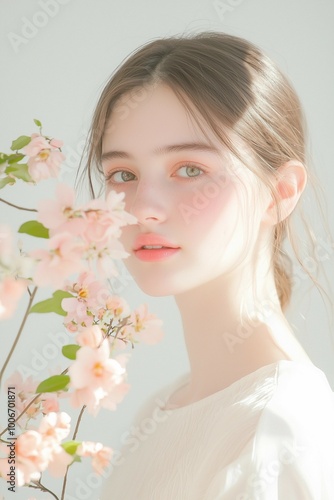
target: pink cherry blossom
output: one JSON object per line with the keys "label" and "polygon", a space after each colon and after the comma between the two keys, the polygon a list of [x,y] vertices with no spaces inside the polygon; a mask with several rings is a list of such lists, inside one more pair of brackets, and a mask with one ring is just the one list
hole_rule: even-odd
{"label": "pink cherry blossom", "polygon": [[106,199],[95,199],[86,204],[83,208],[87,222],[87,224],[84,236],[88,242],[95,241],[105,241],[111,236],[118,238],[120,235],[119,228],[127,224],[135,224],[138,220],[133,216],[125,211],[124,193],[118,193],[114,191],[110,191]]}
{"label": "pink cherry blossom", "polygon": [[6,319],[12,316],[17,306],[20,299],[27,288],[27,282],[24,280],[18,280],[9,276],[4,278],[2,282],[0,282],[0,319]]}
{"label": "pink cherry blossom", "polygon": [[96,473],[101,475],[103,473],[103,469],[108,465],[112,457],[113,452],[111,448],[103,446],[103,444],[98,442],[83,441],[77,448],[77,455],[84,457],[92,457],[92,464],[93,468]]}
{"label": "pink cherry blossom", "polygon": [[73,188],[64,183],[59,183],[56,188],[56,199],[45,199],[39,202],[38,207],[38,213],[37,220],[43,224],[46,228],[55,228],[61,226],[66,223],[73,214],[74,210],[75,196],[75,192]]}
{"label": "pink cherry blossom", "polygon": [[115,295],[111,295],[107,298],[106,305],[106,309],[111,312],[113,317],[116,318],[122,318],[127,316],[130,314],[130,310],[129,306],[123,298]]}
{"label": "pink cherry blossom", "polygon": [[96,416],[99,410],[101,400],[105,397],[105,393],[102,389],[100,390],[96,389],[92,390],[91,388],[83,388],[79,389],[76,389],[67,396],[69,396],[71,405],[75,408],[79,408],[85,405],[87,408],[88,412]]}
{"label": "pink cherry blossom", "polygon": [[13,233],[10,227],[0,223],[0,319],[6,319],[12,316],[22,295],[26,290],[29,283],[23,276],[29,276],[32,263],[32,259],[28,258],[22,254],[19,254],[18,248],[14,249],[13,238]]}
{"label": "pink cherry blossom", "polygon": [[[38,429],[29,429],[19,435],[15,443],[15,458],[17,485],[22,486],[32,481],[40,480],[41,472],[48,469],[50,474],[56,477],[63,477],[66,471],[67,466],[71,464],[73,460],[72,456],[65,452],[61,445],[61,441],[67,437],[70,431],[70,416],[64,412],[58,413],[52,412],[43,417],[41,421]],[[9,466],[7,458],[0,458],[0,475],[5,477],[9,470]],[[0,443],[0,450],[8,457],[8,448],[4,445]]]}
{"label": "pink cherry blossom", "polygon": [[121,242],[115,238],[111,237],[105,242],[98,242],[92,243],[87,252],[88,263],[95,259],[95,271],[98,277],[107,277],[109,278],[118,276],[119,273],[115,265],[115,259],[122,259],[128,257],[129,253],[125,251],[123,246]]}
{"label": "pink cherry blossom", "polygon": [[39,431],[44,438],[50,439],[59,442],[66,438],[70,431],[70,425],[71,417],[67,413],[63,412],[59,413],[52,412],[43,417],[39,427]]}
{"label": "pink cherry blossom", "polygon": [[11,276],[13,279],[18,277],[22,279],[30,275],[33,262],[31,258],[19,250],[19,245],[14,243],[14,237],[11,227],[1,224],[0,225],[0,281],[5,276]]}
{"label": "pink cherry blossom", "polygon": [[63,145],[63,141],[58,139],[57,139],[54,138],[50,140],[50,145],[55,148],[61,148]]}
{"label": "pink cherry blossom", "polygon": [[77,334],[76,339],[76,340],[80,346],[88,346],[92,348],[98,348],[98,347],[101,343],[102,342],[104,337],[100,327],[98,325],[94,325],[83,329]]}
{"label": "pink cherry blossom", "polygon": [[112,411],[116,410],[119,403],[123,401],[124,398],[129,391],[131,387],[131,385],[125,382],[122,382],[114,387],[112,391],[111,391],[102,399],[100,403],[101,407],[105,408]]}
{"label": "pink cherry blossom", "polygon": [[119,363],[109,357],[110,351],[108,342],[105,340],[98,349],[94,349],[88,346],[84,346],[78,351],[76,359],[69,369],[69,373],[71,378],[71,386],[78,389],[88,387],[96,388],[103,387],[109,388],[110,384],[120,383],[125,372]]}
{"label": "pink cherry blossom", "polygon": [[46,470],[51,456],[51,451],[47,448],[43,446],[43,438],[41,434],[34,430],[29,430],[18,436],[16,443],[16,465],[17,479],[18,487],[28,483],[32,480],[39,480],[42,471]]}
{"label": "pink cherry blossom", "polygon": [[31,177],[36,182],[52,177],[56,177],[59,175],[60,165],[65,159],[65,156],[59,151],[59,147],[58,145],[63,143],[55,139],[49,142],[42,136],[38,134],[32,134],[32,139],[26,147],[22,149],[23,153],[29,157],[28,163],[28,170]]}
{"label": "pink cherry blossom", "polygon": [[[42,472],[48,468],[50,474],[56,477],[63,477],[66,471],[67,466],[74,460],[60,445],[60,441],[68,435],[70,418],[65,412],[59,414],[51,413],[43,417],[38,430],[34,430],[30,429],[19,435],[16,441],[16,468],[17,482],[18,486],[22,486],[34,480],[39,480]],[[0,471],[2,476],[5,472],[6,466],[3,462],[4,459],[0,459]],[[4,447],[1,448],[4,452]],[[8,459],[7,465],[8,470]]]}
{"label": "pink cherry blossom", "polygon": [[[71,379],[70,386],[75,390],[71,397],[72,404],[76,407],[82,404],[86,404],[88,411],[96,415],[100,407],[104,405],[104,399],[111,395],[113,391],[117,390],[117,386],[124,383],[125,369],[117,360],[109,358],[110,350],[108,339],[104,340],[99,348],[95,349],[88,346],[83,346],[77,353],[76,359],[70,367],[69,374]],[[117,401],[120,401],[119,393],[117,393]],[[123,395],[126,391],[124,388]],[[107,398],[105,403],[108,404]]]}
{"label": "pink cherry blossom", "polygon": [[125,204],[124,200],[125,194],[124,192],[118,193],[115,191],[111,190],[108,194],[106,198],[106,205],[109,212],[112,216],[114,222],[116,222],[119,227],[129,224],[136,224],[138,221],[136,217],[129,213],[125,211]]}
{"label": "pink cherry blossom", "polygon": [[71,322],[66,322],[68,323],[64,323],[65,328],[70,332],[72,333],[76,333],[78,331],[79,327],[75,323]]}
{"label": "pink cherry blossom", "polygon": [[[30,376],[24,381],[19,371],[15,371],[5,382],[6,387],[15,387],[16,396],[15,407],[17,416],[23,412],[32,399],[36,397],[36,389],[39,382],[36,381]],[[22,428],[26,426],[28,421],[32,419],[35,419],[43,414],[59,411],[59,404],[57,395],[52,393],[46,393],[40,395],[29,407],[16,423]]]}
{"label": "pink cherry blossom", "polygon": [[28,145],[23,148],[22,151],[24,154],[30,157],[33,157],[39,154],[40,151],[44,149],[50,148],[49,142],[44,138],[46,137],[39,135],[41,134],[33,133],[31,136],[31,140]]}
{"label": "pink cherry blossom", "polygon": [[73,457],[69,454],[58,444],[53,447],[52,452],[48,466],[48,470],[51,476],[58,478],[62,478],[65,474],[68,466],[73,462]]}
{"label": "pink cherry blossom", "polygon": [[131,327],[132,331],[132,335],[135,340],[139,341],[143,341],[144,343],[153,345],[161,341],[164,335],[163,331],[161,328],[162,324],[162,320],[158,319],[155,315],[148,312],[147,304],[143,304],[131,313],[130,321],[134,324]]}
{"label": "pink cherry blossom", "polygon": [[[5,383],[5,387],[15,387],[16,398],[15,403],[16,416],[22,413],[25,408],[33,397],[36,396],[36,389],[38,384],[30,375],[25,381],[19,372],[15,370]],[[23,427],[27,422],[30,418],[34,418],[36,415],[40,414],[39,404],[40,403],[36,401],[33,405],[31,405],[25,414],[17,421],[17,425]]]}
{"label": "pink cherry blossom", "polygon": [[10,227],[4,224],[0,224],[0,260],[3,261],[7,261],[11,254],[12,253],[13,235],[12,231]]}
{"label": "pink cherry blossom", "polygon": [[25,401],[35,394],[36,389],[38,384],[37,382],[33,380],[32,375],[24,379],[19,371],[15,370],[11,375],[5,382],[5,387],[7,388],[11,386],[16,388],[16,395],[21,401]]}
{"label": "pink cherry blossom", "polygon": [[40,423],[38,431],[42,438],[42,442],[41,451],[48,454],[48,463],[47,467],[50,474],[55,477],[63,477],[66,472],[67,466],[71,464],[73,460],[72,456],[65,452],[61,445],[61,441],[67,437],[70,431],[70,422],[71,418],[67,413],[63,412],[57,413],[51,412],[44,416]]}
{"label": "pink cherry blossom", "polygon": [[82,252],[82,246],[68,233],[61,233],[56,235],[48,240],[49,251],[41,249],[30,252],[31,257],[39,260],[33,278],[35,283],[39,286],[46,286],[50,285],[57,289],[62,287],[66,278],[73,274],[84,270],[84,265],[81,260]]}
{"label": "pink cherry blossom", "polygon": [[59,177],[61,163],[65,160],[65,156],[61,152],[57,151],[53,151],[49,149],[45,149],[40,152],[37,156],[29,159],[27,163],[28,165],[28,171],[32,179],[36,182],[47,179],[52,177],[55,178]]}
{"label": "pink cherry blossom", "polygon": [[84,217],[84,214],[80,208],[78,209],[75,208],[75,192],[73,188],[64,183],[59,183],[56,189],[56,199],[52,200],[47,199],[39,202],[38,207],[38,213],[37,220],[42,223],[45,227],[49,228],[51,237],[62,232],[67,232],[75,236],[80,236],[84,233],[87,223]]}
{"label": "pink cherry blossom", "polygon": [[41,406],[41,410],[43,414],[47,414],[53,412],[58,412],[59,410],[59,404],[58,397],[54,394],[49,393],[51,394],[46,393],[41,396],[41,400],[42,404]]}
{"label": "pink cherry blossom", "polygon": [[96,277],[90,272],[86,271],[80,275],[75,283],[67,284],[65,285],[65,289],[75,295],[73,298],[66,298],[62,300],[62,308],[68,313],[66,317],[67,322],[73,321],[76,323],[82,323],[89,324],[89,320],[87,323],[87,311],[94,313],[105,300],[109,293],[104,283],[97,281]]}

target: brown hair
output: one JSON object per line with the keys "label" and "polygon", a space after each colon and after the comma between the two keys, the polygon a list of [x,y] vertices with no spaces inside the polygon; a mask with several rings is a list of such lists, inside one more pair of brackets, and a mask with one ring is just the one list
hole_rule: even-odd
{"label": "brown hair", "polygon": [[[87,142],[87,169],[91,192],[94,197],[92,170],[102,173],[101,160],[103,134],[112,111],[122,98],[132,96],[132,105],[143,97],[146,85],[162,82],[170,87],[194,118],[196,110],[217,137],[239,158],[246,163],[226,132],[230,130],[247,144],[256,160],[246,166],[255,173],[269,189],[276,203],[278,222],[274,228],[272,262],[276,287],[282,310],[286,308],[290,301],[292,289],[292,261],[282,247],[284,239],[288,237],[299,263],[315,284],[318,284],[300,258],[290,225],[290,216],[281,221],[274,181],[275,173],[280,166],[290,159],[298,160],[307,166],[305,146],[305,122],[300,102],[291,84],[271,59],[252,43],[238,37],[216,32],[206,32],[187,36],[174,36],[149,42],[135,51],[116,71],[106,85],[97,104]],[[308,181],[317,179],[308,170]],[[312,229],[307,232],[312,240]],[[197,121],[204,133],[206,129]]]}

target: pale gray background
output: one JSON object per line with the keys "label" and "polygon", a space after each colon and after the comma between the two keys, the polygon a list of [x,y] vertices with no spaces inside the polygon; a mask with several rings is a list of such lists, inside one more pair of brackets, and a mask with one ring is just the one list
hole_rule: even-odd
{"label": "pale gray background", "polygon": [[[334,5],[332,0],[228,0],[220,2],[230,8],[220,17],[212,0],[87,0],[37,1],[17,0],[13,2],[0,0],[1,67],[0,94],[1,129],[0,150],[6,152],[13,138],[36,131],[32,119],[37,118],[43,122],[45,133],[64,140],[67,159],[62,176],[63,181],[72,183],[93,108],[105,82],[118,64],[137,46],[160,36],[201,31],[210,29],[232,33],[249,39],[259,45],[277,61],[293,82],[302,100],[308,120],[315,169],[325,189],[329,221],[333,220],[333,152],[334,81],[333,60],[334,38]],[[117,450],[120,446],[122,433],[129,429],[135,411],[148,396],[188,369],[179,316],[172,298],[151,298],[142,294],[125,273],[118,289],[133,307],[147,301],[151,310],[163,319],[166,333],[164,341],[156,346],[137,346],[129,364],[129,381],[133,388],[115,414],[102,410],[97,419],[85,416],[78,438],[101,441]],[[333,348],[329,338],[334,335],[325,306],[316,289],[303,296],[312,282],[300,278],[293,304],[289,311],[288,317],[302,343],[317,366],[323,370],[334,388]],[[59,353],[61,348],[55,343],[56,334],[62,331],[60,319],[52,314],[31,317],[7,374],[19,366],[35,370],[39,378],[47,376],[50,369],[66,365]],[[37,187],[21,186],[1,190],[0,196],[29,207],[35,206],[37,200],[53,195],[54,181],[46,181]],[[91,465],[75,465],[70,473],[67,499],[98,499],[100,489],[87,485]],[[18,313],[12,320],[1,323],[1,358],[5,358],[25,304],[22,300]],[[27,21],[41,25],[15,51],[9,39],[10,32],[21,36]],[[10,222],[14,228],[28,218],[24,215],[1,204],[1,221]],[[326,276],[333,283],[333,241],[327,249],[328,257],[324,262]],[[35,492],[24,488],[15,495],[7,493],[1,481],[0,492],[7,498],[27,498]],[[316,219],[314,227],[317,240],[327,239]],[[45,476],[44,483],[59,489],[59,484]],[[315,210],[311,200],[308,204],[310,218]],[[48,297],[49,290],[42,290],[38,298]],[[49,498],[48,494],[35,493],[36,498]],[[49,5],[51,14],[40,14],[48,9],[41,6]],[[1,428],[5,422],[5,414],[1,413]],[[85,483],[86,489],[77,489]],[[326,286],[322,277],[319,281]],[[1,404],[5,404],[3,394]]]}

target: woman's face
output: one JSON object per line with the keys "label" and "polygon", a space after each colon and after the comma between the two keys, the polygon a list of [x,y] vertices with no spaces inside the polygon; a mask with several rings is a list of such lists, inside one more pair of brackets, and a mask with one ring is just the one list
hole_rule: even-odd
{"label": "woman's face", "polygon": [[[113,110],[103,138],[103,168],[106,178],[106,191],[125,192],[126,210],[137,218],[137,224],[123,227],[121,240],[126,250],[131,255],[123,261],[140,288],[146,293],[153,296],[176,295],[204,284],[230,273],[252,257],[252,250],[258,237],[261,220],[258,184],[254,174],[239,162],[211,135],[211,144],[170,88],[161,84],[145,88],[144,98],[134,104],[123,99]],[[175,249],[135,249],[144,245],[159,245],[165,247],[169,246]],[[146,239],[137,240],[140,235],[147,235]],[[162,237],[165,241],[159,241],[153,237]]]}

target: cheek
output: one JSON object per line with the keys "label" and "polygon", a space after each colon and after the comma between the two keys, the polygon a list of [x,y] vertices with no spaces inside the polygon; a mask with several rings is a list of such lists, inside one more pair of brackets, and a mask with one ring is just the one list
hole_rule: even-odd
{"label": "cheek", "polygon": [[177,205],[178,211],[181,219],[186,228],[193,229],[197,232],[202,232],[203,236],[216,227],[222,230],[227,231],[229,227],[235,227],[240,211],[240,195],[232,182],[223,186],[213,181],[209,181],[201,186],[194,189],[191,193],[187,193]]}
{"label": "cheek", "polygon": [[[187,221],[183,220],[183,233],[188,241],[192,241],[192,247],[196,246],[198,255],[202,256],[204,262],[208,261],[206,256],[211,255],[211,265],[217,265],[223,262],[225,266],[232,262],[241,255],[246,255],[250,249],[256,232],[252,218],[254,214],[250,211],[250,193],[241,186],[231,184],[217,191],[213,190],[201,190],[202,197],[198,197],[193,200],[192,207],[195,211],[186,214]],[[217,195],[209,197],[210,192]],[[202,206],[198,205],[200,199]]]}

